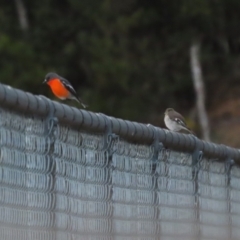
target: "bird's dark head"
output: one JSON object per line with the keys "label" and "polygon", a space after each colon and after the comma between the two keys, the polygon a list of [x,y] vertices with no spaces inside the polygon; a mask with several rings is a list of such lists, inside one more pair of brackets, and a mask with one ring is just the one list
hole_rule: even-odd
{"label": "bird's dark head", "polygon": [[165,115],[170,113],[174,111],[174,109],[172,108],[167,108],[165,111],[164,115],[165,113]]}
{"label": "bird's dark head", "polygon": [[52,72],[48,73],[45,77],[44,82],[43,80],[43,84],[47,83],[51,80],[54,79],[59,78],[58,74]]}

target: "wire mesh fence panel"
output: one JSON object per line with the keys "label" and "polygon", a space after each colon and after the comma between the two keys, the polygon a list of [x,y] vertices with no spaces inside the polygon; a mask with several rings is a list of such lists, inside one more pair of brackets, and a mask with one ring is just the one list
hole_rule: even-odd
{"label": "wire mesh fence panel", "polygon": [[192,159],[191,155],[183,153],[163,150],[159,156],[156,170],[157,176],[157,200],[159,215],[160,231],[159,229],[160,239],[197,239],[197,218],[195,202],[195,193],[193,176]]}
{"label": "wire mesh fence panel", "polygon": [[228,195],[227,176],[225,170],[225,164],[212,159],[205,159],[200,163],[199,178],[199,208],[200,230],[200,235],[202,239],[230,239],[231,235],[230,223],[229,214],[229,202]]}
{"label": "wire mesh fence panel", "polygon": [[47,118],[42,118],[33,114],[17,112],[1,108],[0,113],[0,239],[15,240],[39,239],[44,240],[68,240],[87,239],[95,240],[203,240],[236,240],[240,238],[240,168],[236,165],[227,166],[226,162],[211,158],[204,157],[196,162],[192,152],[182,152],[161,146],[156,154],[153,144],[134,143],[120,136],[111,139],[110,133],[88,131],[58,122],[53,117]]}
{"label": "wire mesh fence panel", "polygon": [[231,229],[232,230],[231,235],[232,239],[235,240],[240,239],[240,167],[238,166],[233,166],[231,170],[231,176],[230,174],[231,179],[229,189],[230,192],[229,197],[230,195],[229,204]]}
{"label": "wire mesh fence panel", "polygon": [[54,233],[52,230],[54,226],[54,197],[52,192],[53,184],[52,172],[53,172],[52,164],[47,153],[47,147],[49,140],[48,136],[45,136],[44,125],[44,121],[16,114],[1,109],[0,114],[0,204],[0,239],[54,239]]}
{"label": "wire mesh fence panel", "polygon": [[157,209],[156,210],[155,194],[156,178],[153,173],[153,163],[151,162],[152,150],[147,146],[130,144],[124,141],[117,141],[115,148],[115,152],[112,157],[112,192],[113,190],[112,198],[114,210],[112,218],[113,232],[115,239],[155,239],[158,230]]}

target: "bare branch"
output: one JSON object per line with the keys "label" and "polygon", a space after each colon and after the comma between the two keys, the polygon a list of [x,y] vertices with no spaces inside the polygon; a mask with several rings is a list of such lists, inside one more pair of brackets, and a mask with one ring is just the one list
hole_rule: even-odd
{"label": "bare branch", "polygon": [[210,131],[209,122],[205,107],[205,91],[202,73],[199,55],[200,48],[200,44],[199,43],[195,43],[191,46],[190,51],[191,67],[193,82],[196,94],[196,102],[198,114],[198,116],[202,131],[203,139],[207,141],[210,141]]}
{"label": "bare branch", "polygon": [[16,6],[16,7],[18,14],[20,26],[24,32],[25,31],[28,30],[29,26],[29,25],[26,13],[26,9],[24,5],[22,0],[15,0]]}

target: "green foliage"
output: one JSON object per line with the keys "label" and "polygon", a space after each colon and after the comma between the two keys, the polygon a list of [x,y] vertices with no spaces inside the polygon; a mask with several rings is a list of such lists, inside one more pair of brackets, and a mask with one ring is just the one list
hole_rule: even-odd
{"label": "green foliage", "polygon": [[12,85],[18,88],[23,88],[34,93],[38,94],[36,86],[39,86],[40,84],[37,77],[38,76],[45,73],[45,71],[41,64],[37,60],[37,56],[35,53],[33,48],[25,42],[11,38],[5,34],[0,35],[0,49],[1,57],[0,61],[1,71],[0,75],[3,83]]}
{"label": "green foliage", "polygon": [[48,71],[55,71],[69,79],[78,90],[83,99],[90,105],[90,110],[104,113],[123,118],[148,122],[154,121],[160,117],[166,107],[177,107],[180,112],[182,108],[189,109],[195,105],[189,61],[189,49],[193,41],[197,40],[202,43],[202,61],[204,69],[204,74],[208,92],[214,91],[212,86],[223,79],[226,74],[234,75],[234,67],[229,74],[225,66],[230,66],[239,53],[240,47],[239,13],[240,7],[240,2],[236,0],[222,0],[218,1],[200,0],[165,1],[161,0],[146,1],[140,0],[90,0],[86,1],[72,0],[48,0],[38,1],[24,0],[30,27],[25,33],[21,31],[14,1],[0,1],[0,55],[0,77],[2,82],[38,94],[46,94],[52,96],[47,88],[40,85]]}

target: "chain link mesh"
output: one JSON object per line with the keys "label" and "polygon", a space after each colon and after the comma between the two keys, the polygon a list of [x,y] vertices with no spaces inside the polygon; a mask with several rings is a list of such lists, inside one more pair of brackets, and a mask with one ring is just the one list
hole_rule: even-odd
{"label": "chain link mesh", "polygon": [[9,240],[24,240],[28,239],[41,240],[73,240],[77,239],[116,240],[138,239],[143,240],[221,240],[240,239],[240,170],[238,166],[233,166],[227,170],[225,163],[218,160],[203,158],[194,168],[192,158],[192,154],[174,151],[164,148],[160,149],[157,160],[153,160],[153,150],[151,146],[131,143],[119,138],[114,138],[111,144],[106,144],[106,139],[103,134],[95,134],[78,130],[50,121],[12,112],[1,109],[0,114],[0,239]]}

